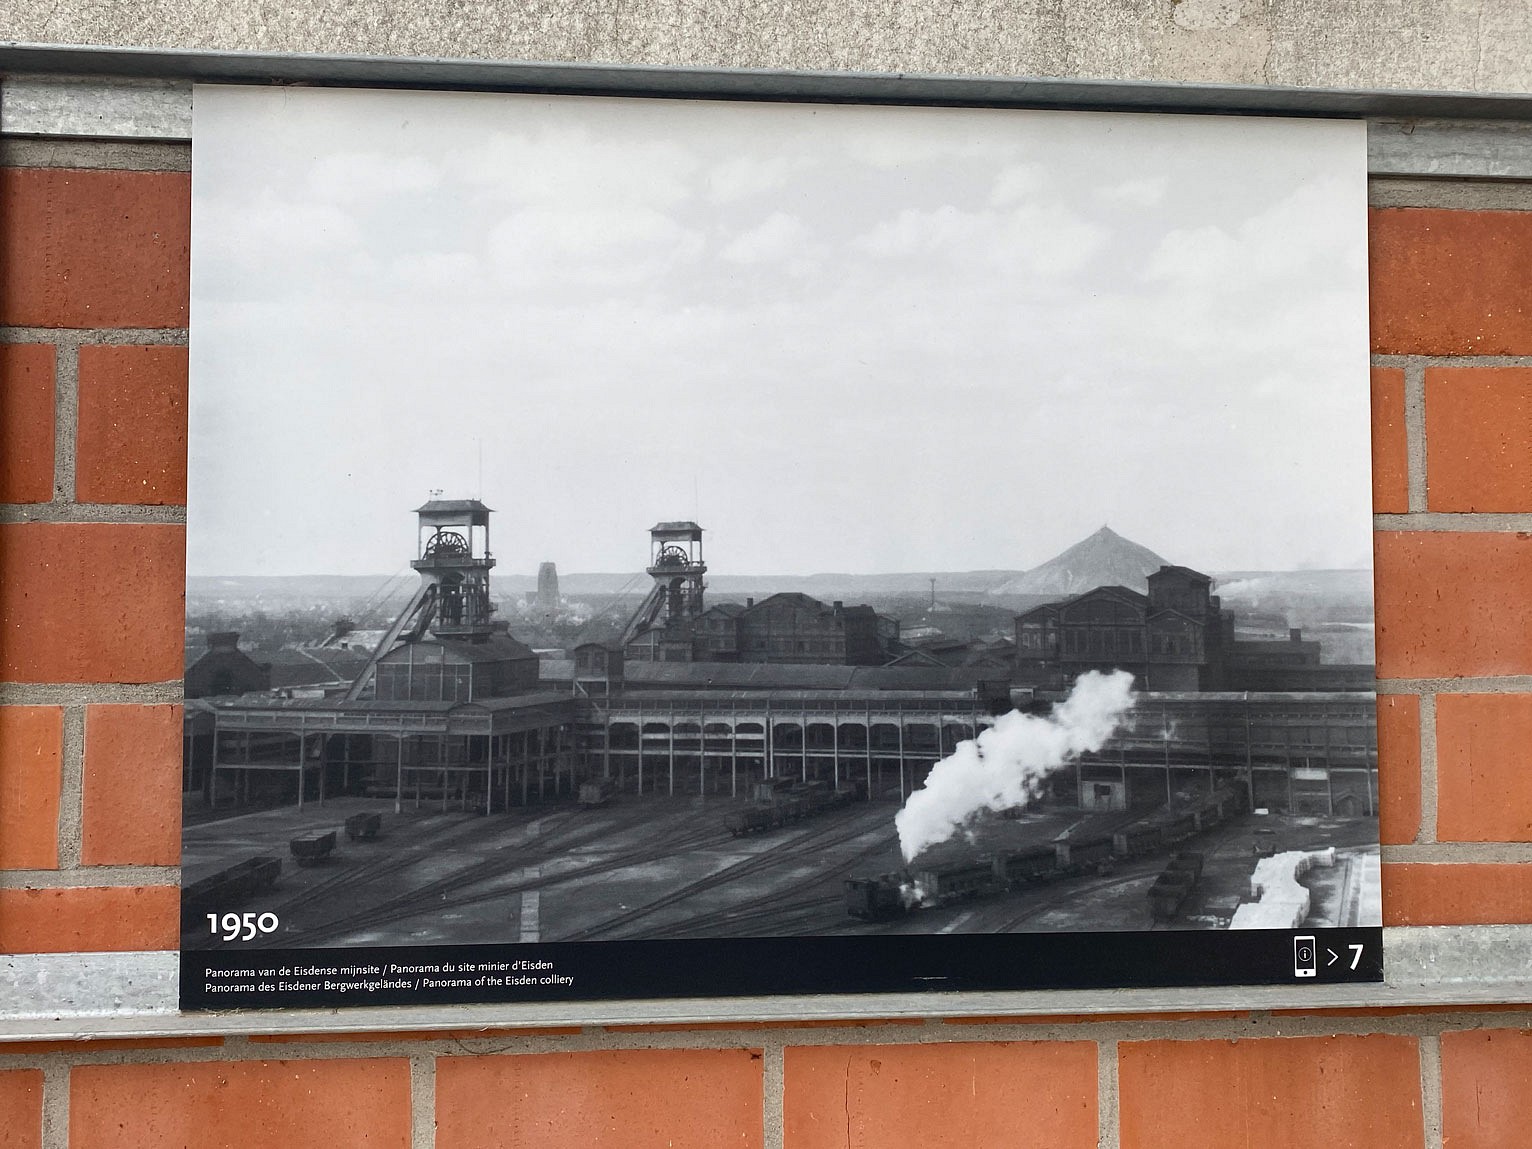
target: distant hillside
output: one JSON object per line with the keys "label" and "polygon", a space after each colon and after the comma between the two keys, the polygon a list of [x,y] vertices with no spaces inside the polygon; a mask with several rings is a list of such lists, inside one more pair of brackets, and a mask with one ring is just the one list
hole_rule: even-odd
{"label": "distant hillside", "polygon": [[1074,595],[1105,585],[1121,585],[1140,592],[1147,592],[1147,577],[1168,563],[1161,556],[1104,526],[1093,534],[1046,562],[992,589],[990,593],[998,595]]}

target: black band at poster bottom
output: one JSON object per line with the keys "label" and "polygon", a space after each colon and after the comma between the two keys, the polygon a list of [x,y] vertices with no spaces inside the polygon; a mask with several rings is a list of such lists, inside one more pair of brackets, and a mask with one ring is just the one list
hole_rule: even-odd
{"label": "black band at poster bottom", "polygon": [[463,1004],[781,995],[1130,988],[1375,982],[1383,980],[1381,927],[1302,930],[1190,931],[1055,934],[847,936],[347,948],[186,951],[181,954],[181,1007],[185,1010]]}

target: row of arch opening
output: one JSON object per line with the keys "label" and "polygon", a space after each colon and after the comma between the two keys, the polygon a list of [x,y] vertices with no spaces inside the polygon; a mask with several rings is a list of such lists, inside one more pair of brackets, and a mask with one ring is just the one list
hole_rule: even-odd
{"label": "row of arch opening", "polygon": [[[895,723],[803,723],[783,721],[771,723],[770,745],[778,750],[809,749],[853,751],[941,751],[950,753],[959,742],[974,738],[974,726],[966,723],[907,723],[902,726]],[[611,749],[638,749],[647,741],[662,739],[679,743],[700,743],[710,740],[758,740],[763,746],[767,738],[765,724],[757,722],[627,722],[617,721],[606,726],[608,745]]]}

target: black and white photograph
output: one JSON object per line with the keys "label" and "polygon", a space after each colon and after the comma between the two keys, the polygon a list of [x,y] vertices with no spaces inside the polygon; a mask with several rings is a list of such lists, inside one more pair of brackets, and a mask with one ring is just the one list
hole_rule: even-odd
{"label": "black and white photograph", "polygon": [[183,801],[183,1003],[188,1007],[1107,985],[1380,978],[1380,893],[1367,332],[1365,125],[1348,121],[546,95],[201,86],[196,88]]}

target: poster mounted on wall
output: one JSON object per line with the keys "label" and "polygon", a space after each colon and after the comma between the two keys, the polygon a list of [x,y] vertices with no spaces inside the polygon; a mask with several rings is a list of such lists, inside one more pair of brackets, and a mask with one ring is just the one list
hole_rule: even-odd
{"label": "poster mounted on wall", "polygon": [[632,98],[199,86],[195,96],[181,1002],[191,1008],[1380,981],[1382,969],[1372,598],[1364,127],[1359,122]]}

